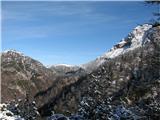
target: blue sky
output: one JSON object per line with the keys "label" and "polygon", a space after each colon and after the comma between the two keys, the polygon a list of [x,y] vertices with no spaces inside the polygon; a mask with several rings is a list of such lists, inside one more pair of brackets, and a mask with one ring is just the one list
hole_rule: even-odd
{"label": "blue sky", "polygon": [[73,2],[24,2],[2,2],[2,50],[14,49],[24,53],[24,54],[33,58],[41,62],[46,65],[59,64],[72,64],[77,65],[85,63],[90,61],[101,55],[105,52],[109,50],[114,44],[118,42],[124,37],[135,27],[140,24],[148,22],[152,17],[152,12],[156,10],[156,8],[152,6],[149,6],[141,2],[79,2],[71,1]]}

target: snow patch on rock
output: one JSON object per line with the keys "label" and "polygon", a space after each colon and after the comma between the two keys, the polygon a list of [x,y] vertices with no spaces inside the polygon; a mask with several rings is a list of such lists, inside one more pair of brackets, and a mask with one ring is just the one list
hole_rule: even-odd
{"label": "snow patch on rock", "polygon": [[133,29],[134,30],[130,33],[129,33],[127,37],[122,39],[118,44],[114,45],[114,46],[110,51],[105,53],[102,57],[103,59],[103,57],[106,58],[113,58],[122,54],[124,54],[124,53],[139,47],[144,45],[145,43],[144,39],[147,33],[146,33],[151,27],[152,29],[152,25],[146,24],[142,25],[140,25]]}

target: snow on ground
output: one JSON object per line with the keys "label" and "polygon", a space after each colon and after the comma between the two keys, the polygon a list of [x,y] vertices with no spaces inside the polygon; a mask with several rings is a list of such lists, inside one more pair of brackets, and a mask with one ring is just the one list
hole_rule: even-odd
{"label": "snow on ground", "polygon": [[19,116],[15,115],[10,111],[7,109],[7,104],[3,104],[5,103],[1,104],[0,105],[0,120],[25,120]]}

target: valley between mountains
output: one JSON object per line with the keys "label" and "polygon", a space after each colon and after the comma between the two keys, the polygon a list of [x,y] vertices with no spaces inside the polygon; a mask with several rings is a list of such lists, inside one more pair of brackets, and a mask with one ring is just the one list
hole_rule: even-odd
{"label": "valley between mountains", "polygon": [[14,50],[5,51],[1,53],[1,98],[2,104],[0,104],[0,117],[3,120],[57,120],[160,120],[160,26],[155,26],[148,24],[144,24],[136,27],[124,38],[120,42],[115,45],[108,51],[96,59],[88,63],[79,66],[65,65],[63,64],[47,67],[38,61],[32,58]]}

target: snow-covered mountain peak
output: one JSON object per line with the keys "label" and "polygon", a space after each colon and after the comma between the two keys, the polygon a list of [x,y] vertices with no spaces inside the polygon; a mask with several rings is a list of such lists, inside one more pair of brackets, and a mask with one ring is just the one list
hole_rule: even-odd
{"label": "snow-covered mountain peak", "polygon": [[75,67],[75,65],[63,64],[56,64],[52,66],[58,67],[60,66],[69,67]]}
{"label": "snow-covered mountain peak", "polygon": [[9,49],[11,50],[6,50],[1,53],[3,54],[17,55],[15,54],[19,55],[24,56],[24,54],[20,52],[13,49]]}
{"label": "snow-covered mountain peak", "polygon": [[111,50],[107,52],[102,56],[99,58],[113,58],[119,55],[129,51],[130,50],[132,50],[143,45],[143,44],[147,42],[145,40],[144,42],[145,35],[146,37],[146,33],[151,27],[152,29],[152,25],[146,24],[142,24],[144,25],[140,25],[134,28],[132,32],[129,33],[127,37],[123,38],[119,43],[113,46],[113,48],[109,49]]}
{"label": "snow-covered mountain peak", "polygon": [[150,24],[144,24],[142,25],[138,25],[138,26],[134,28],[134,30],[145,31],[151,28],[153,26]]}
{"label": "snow-covered mountain peak", "polygon": [[101,56],[97,58],[97,59],[86,64],[80,65],[86,70],[91,71],[95,69],[106,61],[106,59],[111,59],[123,54],[127,52],[135,49],[144,45],[149,42],[151,41],[147,38],[147,34],[151,32],[152,32],[153,28],[152,30],[152,25],[146,24],[142,24],[144,25],[140,25],[134,28],[125,38],[121,39],[121,41],[113,46],[111,49]]}

